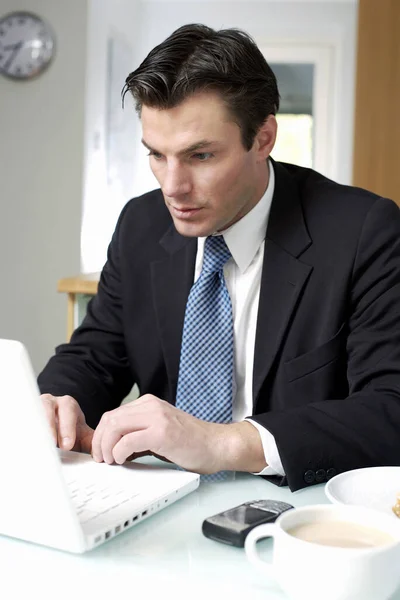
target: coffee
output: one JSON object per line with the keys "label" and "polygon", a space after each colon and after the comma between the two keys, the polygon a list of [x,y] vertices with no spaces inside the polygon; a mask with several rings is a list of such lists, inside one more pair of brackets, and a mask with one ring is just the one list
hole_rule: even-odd
{"label": "coffee", "polygon": [[349,548],[369,548],[382,546],[390,544],[395,541],[393,537],[382,531],[362,525],[349,522],[328,520],[303,523],[287,530],[289,534],[302,540],[322,545]]}

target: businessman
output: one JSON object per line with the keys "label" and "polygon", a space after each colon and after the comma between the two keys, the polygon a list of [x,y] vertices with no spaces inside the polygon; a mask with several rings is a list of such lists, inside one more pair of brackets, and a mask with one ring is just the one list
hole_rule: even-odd
{"label": "businessman", "polygon": [[[124,95],[132,95],[142,124],[142,141],[160,188],[127,202],[117,223],[99,285],[82,325],[75,331],[69,344],[60,345],[39,377],[39,386],[56,442],[63,448],[91,452],[95,461],[121,462],[149,452],[202,474],[226,469],[252,472],[293,490],[325,481],[339,472],[359,467],[400,464],[400,213],[395,203],[361,189],[339,185],[312,170],[273,161],[271,157],[277,133],[276,113],[280,104],[275,76],[252,39],[243,32],[231,29],[216,31],[200,24],[181,27],[151,51],[139,67],[127,77]],[[119,405],[136,381],[141,397],[128,404]]]}

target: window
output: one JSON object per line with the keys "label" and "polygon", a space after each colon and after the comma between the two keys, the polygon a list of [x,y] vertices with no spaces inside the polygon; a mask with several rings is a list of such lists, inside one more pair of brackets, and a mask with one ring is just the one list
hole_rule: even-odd
{"label": "window", "polygon": [[314,64],[288,63],[271,63],[270,65],[277,79],[281,98],[279,112],[277,116],[278,126],[278,137],[272,155],[275,160],[292,163],[307,167],[313,167],[313,90]]}
{"label": "window", "polygon": [[276,160],[298,164],[307,167],[311,167],[331,178],[335,179],[334,164],[334,142],[335,122],[334,107],[333,47],[324,44],[309,46],[291,43],[266,46],[261,45],[261,49],[277,78],[281,99],[280,111],[277,116],[278,126],[278,136],[276,145],[271,155]]}

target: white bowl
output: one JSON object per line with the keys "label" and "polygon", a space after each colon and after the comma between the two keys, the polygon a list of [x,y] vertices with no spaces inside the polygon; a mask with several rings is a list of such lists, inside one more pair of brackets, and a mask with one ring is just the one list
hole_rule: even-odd
{"label": "white bowl", "polygon": [[339,474],[328,481],[325,487],[325,494],[332,503],[351,505],[357,505],[376,509],[392,515],[396,518],[391,508],[396,504],[397,495],[400,494],[400,467],[389,467],[374,467],[357,469]]}

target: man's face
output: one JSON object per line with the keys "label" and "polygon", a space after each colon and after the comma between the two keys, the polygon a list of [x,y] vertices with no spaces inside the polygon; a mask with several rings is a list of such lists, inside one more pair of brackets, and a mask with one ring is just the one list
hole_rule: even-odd
{"label": "man's face", "polygon": [[150,166],[159,183],[176,228],[180,234],[193,237],[206,236],[225,229],[236,222],[251,210],[263,195],[268,182],[268,168],[265,160],[270,150],[263,148],[258,136],[249,152],[242,144],[240,128],[232,119],[221,98],[216,93],[202,92],[189,98],[175,108],[163,110],[142,106],[143,143],[150,150]]}

